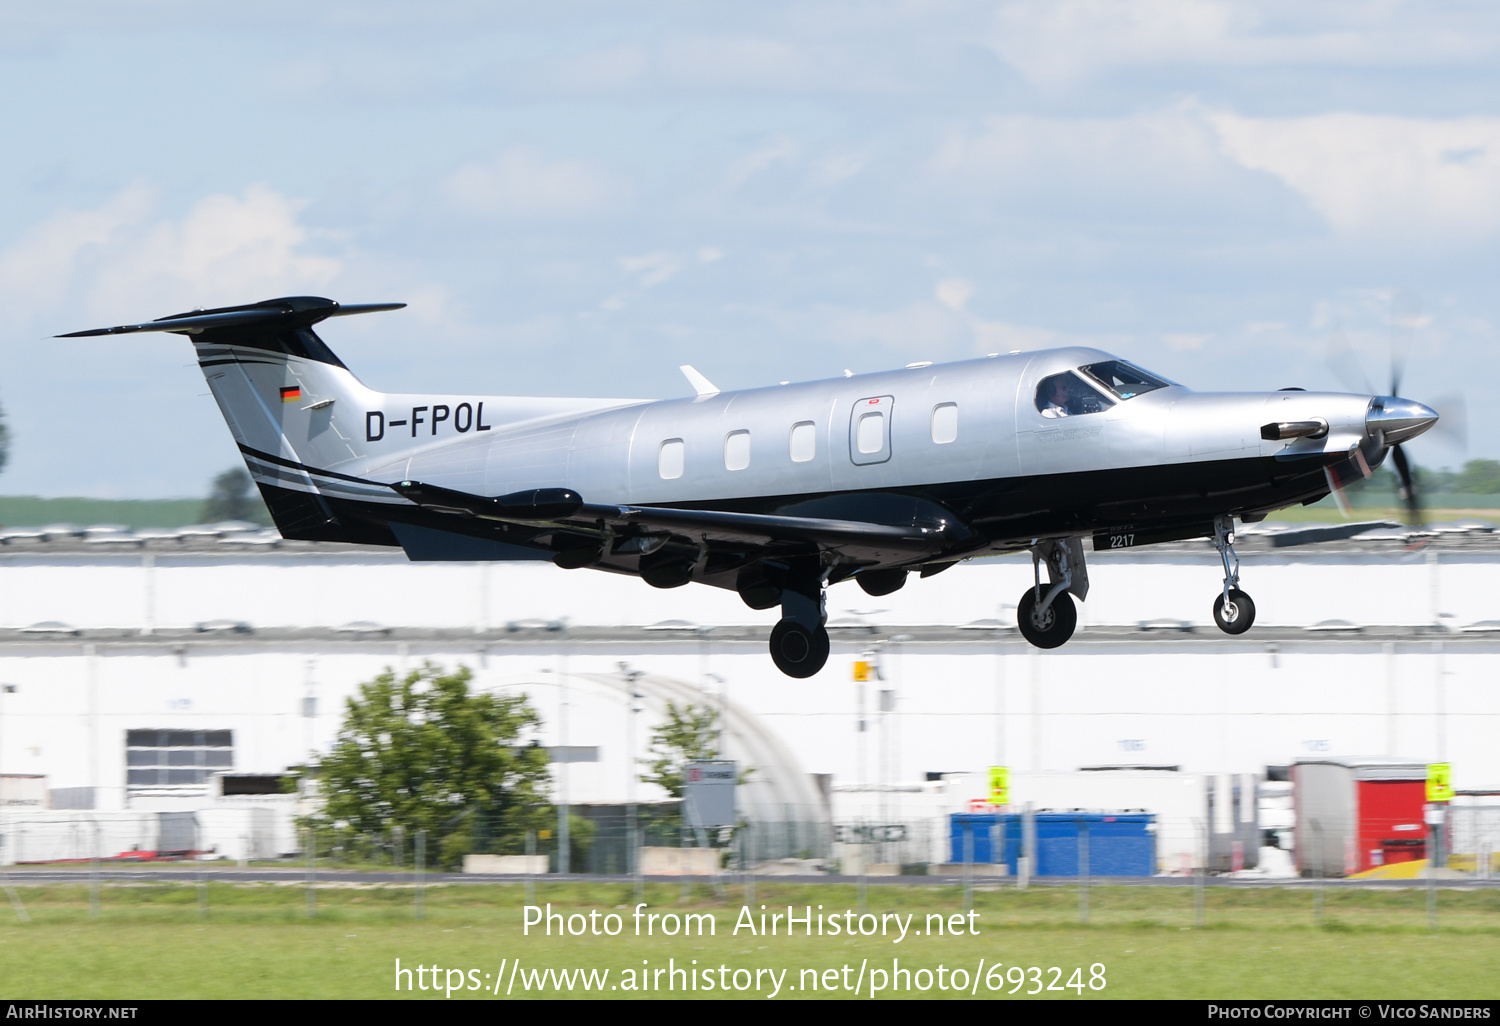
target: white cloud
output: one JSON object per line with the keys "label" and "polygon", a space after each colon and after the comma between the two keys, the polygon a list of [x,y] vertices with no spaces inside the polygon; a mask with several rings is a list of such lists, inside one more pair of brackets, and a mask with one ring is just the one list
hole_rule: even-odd
{"label": "white cloud", "polygon": [[711,246],[706,246],[699,249],[697,257],[700,263],[711,263],[722,259],[727,255],[724,250]]}
{"label": "white cloud", "polygon": [[670,253],[656,252],[638,256],[621,258],[620,263],[623,269],[630,273],[639,275],[638,283],[642,287],[651,287],[665,282],[674,276],[682,267],[680,259]]}
{"label": "white cloud", "polygon": [[181,219],[155,218],[152,194],[142,187],[129,187],[95,210],[62,209],[27,232],[0,255],[0,291],[8,315],[21,321],[52,310],[69,297],[78,297],[75,305],[94,314],[113,316],[158,316],[166,306],[233,304],[325,286],[342,271],[341,260],[308,252],[309,231],[298,221],[299,204],[263,186],[251,186],[239,195],[215,194],[201,199]]}
{"label": "white cloud", "polygon": [[998,8],[988,45],[1031,82],[1049,88],[1068,86],[1126,68],[1221,67],[1445,67],[1493,60],[1498,37],[1489,23],[1477,23],[1457,4],[1450,11],[1419,4],[1353,2],[1236,4],[1224,0],[1011,0]]}
{"label": "white cloud", "polygon": [[1285,119],[1259,119],[1214,112],[1206,116],[1220,135],[1224,151],[1244,166],[1272,174],[1301,195],[1338,232],[1361,237],[1403,237],[1417,244],[1441,246],[1451,241],[1487,237],[1500,228],[1500,118],[1478,117],[1436,120],[1344,113]]}
{"label": "white cloud", "polygon": [[722,183],[724,190],[732,190],[741,186],[750,179],[774,164],[784,162],[794,162],[798,156],[799,150],[795,142],[788,136],[777,136],[765,144],[733,161],[723,177]]}
{"label": "white cloud", "polygon": [[444,183],[444,191],[454,207],[466,214],[506,217],[570,217],[588,214],[621,202],[629,190],[612,176],[573,159],[550,159],[532,147],[518,146],[506,149],[488,160],[467,162],[454,171]]}
{"label": "white cloud", "polygon": [[989,117],[951,130],[926,162],[933,197],[962,203],[967,217],[970,197],[986,197],[1017,204],[1028,217],[1046,214],[1073,220],[1094,218],[1105,208],[1111,220],[1182,216],[1190,200],[1201,202],[1205,191],[1214,193],[1212,204],[1221,206],[1226,172],[1242,173],[1222,152],[1218,136],[1195,109],[1183,105],[1115,118],[1057,118],[1017,115]]}
{"label": "white cloud", "polygon": [[942,305],[956,312],[962,312],[965,306],[974,293],[974,286],[972,282],[961,279],[952,279],[939,282],[935,288],[935,296]]}
{"label": "white cloud", "polygon": [[1212,334],[1176,333],[1170,333],[1162,336],[1163,341],[1167,348],[1175,352],[1194,351],[1200,350],[1206,342],[1212,339]]}

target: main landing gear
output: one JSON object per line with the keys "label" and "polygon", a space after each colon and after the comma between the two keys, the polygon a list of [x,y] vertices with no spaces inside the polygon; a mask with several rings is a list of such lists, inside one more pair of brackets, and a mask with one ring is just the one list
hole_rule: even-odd
{"label": "main landing gear", "polygon": [[1236,635],[1245,633],[1253,625],[1256,613],[1255,606],[1249,595],[1239,589],[1239,561],[1233,547],[1234,538],[1232,517],[1222,516],[1215,519],[1213,544],[1220,554],[1224,567],[1225,575],[1222,593],[1216,598],[1213,608],[1214,620],[1218,627],[1227,634]]}
{"label": "main landing gear", "polygon": [[[1084,598],[1089,589],[1080,538],[1051,540],[1039,543],[1032,548],[1035,584],[1022,595],[1017,608],[1018,628],[1025,639],[1037,648],[1052,649],[1061,646],[1071,638],[1077,623],[1077,610],[1069,592]],[[1049,585],[1044,591],[1041,580],[1040,567],[1044,560],[1048,567]]]}
{"label": "main landing gear", "polygon": [[823,668],[830,654],[830,641],[826,626],[826,577],[806,584],[805,588],[785,587],[781,593],[782,618],[773,628],[770,638],[770,654],[777,668],[790,677],[802,679],[813,676]]}

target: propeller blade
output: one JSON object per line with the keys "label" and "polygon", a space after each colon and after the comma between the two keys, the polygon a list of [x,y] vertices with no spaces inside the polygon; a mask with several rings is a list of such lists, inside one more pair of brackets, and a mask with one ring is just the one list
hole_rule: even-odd
{"label": "propeller blade", "polygon": [[1359,360],[1349,344],[1346,336],[1341,326],[1336,326],[1330,336],[1325,349],[1325,362],[1336,378],[1348,391],[1358,394],[1369,395],[1376,394],[1362,368]]}
{"label": "propeller blade", "polygon": [[1401,396],[1400,387],[1405,365],[1410,354],[1415,331],[1421,322],[1421,305],[1415,295],[1403,289],[1395,289],[1391,297],[1391,335],[1390,344],[1391,386],[1390,396]]}
{"label": "propeller blade", "polygon": [[1454,393],[1436,399],[1429,405],[1440,414],[1440,419],[1429,431],[1430,436],[1440,438],[1449,445],[1461,452],[1467,451],[1468,437],[1468,423],[1466,402],[1462,393]]}
{"label": "propeller blade", "polygon": [[1413,526],[1420,526],[1423,522],[1421,504],[1410,465],[1400,444],[1393,445],[1391,451],[1400,482],[1400,496],[1404,500]]}

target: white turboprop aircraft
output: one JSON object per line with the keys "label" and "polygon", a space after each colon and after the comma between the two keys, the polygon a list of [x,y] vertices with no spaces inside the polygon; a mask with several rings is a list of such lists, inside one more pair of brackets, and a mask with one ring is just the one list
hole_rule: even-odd
{"label": "white turboprop aircraft", "polygon": [[1398,471],[1410,478],[1399,447],[1438,420],[1428,406],[1392,396],[1305,392],[1197,393],[1096,349],[1065,348],[724,393],[691,368],[683,368],[698,395],[663,401],[381,393],[363,386],[315,333],[312,326],[331,317],[401,308],[402,304],[344,306],[320,297],[293,297],[60,336],[69,337],[160,331],[185,334],[282,535],[294,539],[401,546],[412,560],[543,560],[634,575],[660,589],[698,582],[737,591],[751,609],[781,608],[769,645],[775,665],[794,678],[814,675],[829,657],[824,589],[852,577],[870,595],[883,595],[976,555],[1030,550],[1037,580],[1018,601],[1018,627],[1031,644],[1050,649],[1069,640],[1088,587],[1083,542],[1099,550],[1205,536],[1219,549],[1225,575],[1213,616],[1230,635],[1250,629],[1256,608],[1239,586],[1232,522],[1255,522],[1277,508],[1310,502],[1371,471],[1394,449]]}

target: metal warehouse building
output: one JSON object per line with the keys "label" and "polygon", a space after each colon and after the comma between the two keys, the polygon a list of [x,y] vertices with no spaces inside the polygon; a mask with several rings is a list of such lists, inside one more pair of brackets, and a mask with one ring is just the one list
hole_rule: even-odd
{"label": "metal warehouse building", "polygon": [[[1207,542],[1090,555],[1091,590],[1074,640],[1051,653],[1030,649],[1014,629],[1014,605],[1033,574],[1026,555],[963,564],[877,600],[846,583],[828,593],[833,656],[824,672],[806,682],[781,677],[764,651],[773,614],[748,610],[735,594],[697,587],[658,591],[632,579],[541,564],[410,563],[399,550],[283,542],[271,532],[0,532],[0,774],[44,776],[55,806],[108,811],[191,807],[206,800],[213,773],[275,774],[331,744],[347,696],[380,671],[433,663],[471,666],[480,688],[527,693],[543,718],[542,743],[576,753],[557,767],[557,785],[573,803],[659,798],[629,781],[668,700],[712,703],[727,709],[727,756],[757,765],[756,817],[838,820],[875,801],[889,816],[931,801],[942,780],[1001,764],[1023,773],[1105,766],[1173,766],[1186,773],[1255,774],[1311,754],[1387,756],[1452,763],[1456,788],[1499,788],[1500,540],[1479,526],[1415,539],[1395,532],[1322,544],[1278,547],[1270,532],[1242,538],[1243,585],[1259,607],[1257,627],[1240,638],[1220,634],[1209,618],[1221,571]],[[853,681],[855,659],[875,661],[880,679]],[[946,807],[975,795],[946,793]]]}

